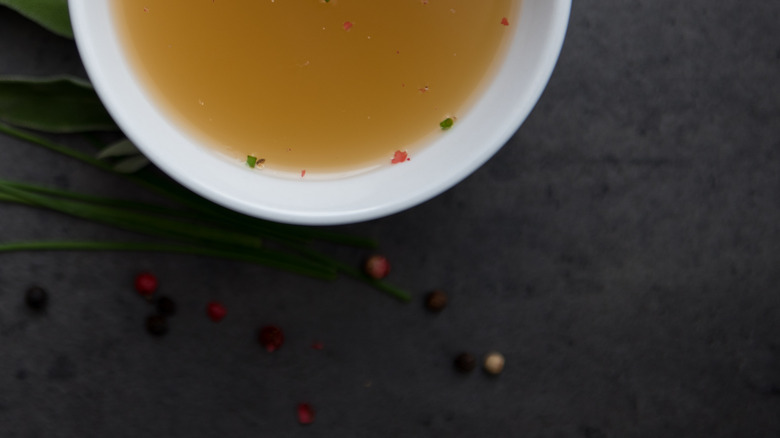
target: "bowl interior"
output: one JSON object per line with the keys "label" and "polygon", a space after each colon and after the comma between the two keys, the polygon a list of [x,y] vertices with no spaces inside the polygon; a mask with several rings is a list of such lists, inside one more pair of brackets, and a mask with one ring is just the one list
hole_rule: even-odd
{"label": "bowl interior", "polygon": [[122,130],[158,167],[185,186],[204,197],[229,208],[254,216],[281,222],[315,225],[341,224],[378,218],[406,209],[425,201],[450,188],[482,165],[512,136],[538,100],[552,72],[562,44],[568,22],[571,0],[523,0],[517,16],[509,19],[518,23],[503,61],[489,84],[467,112],[459,117],[458,126],[416,152],[411,161],[366,172],[330,178],[290,178],[250,170],[242,165],[198,144],[198,140],[177,126],[148,96],[143,86],[134,75],[112,23],[110,0],[68,0],[77,43],[87,72],[104,104]]}

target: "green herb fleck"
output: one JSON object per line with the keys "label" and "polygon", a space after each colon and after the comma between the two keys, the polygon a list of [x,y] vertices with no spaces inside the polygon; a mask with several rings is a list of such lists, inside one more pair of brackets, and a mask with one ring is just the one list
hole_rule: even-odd
{"label": "green herb fleck", "polygon": [[454,122],[452,118],[446,118],[446,119],[439,123],[442,130],[446,130],[452,127],[454,123]]}
{"label": "green herb fleck", "polygon": [[255,168],[257,161],[257,157],[250,155],[248,155],[246,160],[246,164],[251,168]]}

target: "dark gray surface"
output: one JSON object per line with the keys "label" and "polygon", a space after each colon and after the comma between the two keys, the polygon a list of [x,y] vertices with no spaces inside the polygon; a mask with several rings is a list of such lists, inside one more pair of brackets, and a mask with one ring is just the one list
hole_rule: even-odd
{"label": "dark gray surface", "polygon": [[[543,97],[529,119],[496,158],[454,189],[408,212],[343,229],[378,238],[394,264],[393,281],[415,291],[415,302],[406,306],[349,280],[324,283],[254,266],[195,257],[158,255],[17,253],[0,256],[0,437],[274,436],[506,436],[565,437],[780,436],[780,30],[780,2],[731,0],[576,0],[561,60]],[[73,44],[39,30],[11,12],[0,8],[0,74],[81,72]],[[5,137],[0,137],[0,178],[34,181],[111,195],[133,195],[136,191],[106,176]],[[0,204],[0,241],[40,238],[113,237],[119,233],[56,215]],[[168,337],[153,340],[142,328],[148,308],[131,290],[133,274],[151,268],[181,307]],[[508,367],[499,378],[453,373],[451,358],[462,349],[481,355],[493,348],[505,353]],[[267,354],[253,342],[257,327],[274,322],[286,330],[288,341],[279,353]],[[21,303],[24,289],[31,283],[44,284],[52,293],[50,309],[43,317],[30,314]],[[422,293],[434,286],[449,290],[452,305],[437,317],[422,311]],[[315,425],[298,426],[293,409],[302,400],[318,409]],[[206,302],[221,299],[230,311],[218,326],[203,316]],[[309,348],[315,339],[324,343],[322,352]]]}

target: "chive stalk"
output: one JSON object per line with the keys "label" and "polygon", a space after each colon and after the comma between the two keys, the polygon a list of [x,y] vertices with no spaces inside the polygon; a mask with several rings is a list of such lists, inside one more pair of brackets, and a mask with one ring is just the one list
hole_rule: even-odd
{"label": "chive stalk", "polygon": [[[357,269],[307,247],[304,241],[284,238],[285,234],[295,228],[269,222],[264,224],[282,231],[272,238],[281,242],[283,251],[267,248],[256,234],[237,231],[236,222],[255,223],[252,219],[244,216],[225,214],[222,222],[205,225],[199,215],[197,221],[191,218],[193,212],[134,201],[100,197],[34,185],[0,180],[0,201],[19,203],[25,205],[48,209],[80,218],[148,235],[178,240],[180,243],[65,242],[29,242],[0,244],[0,252],[31,250],[126,250],[178,253],[201,255],[257,263],[295,273],[323,279],[333,279],[340,273],[362,281],[402,301],[411,300],[409,293],[387,283],[368,278]],[[363,246],[371,246],[373,241],[343,235],[333,232],[327,232],[325,241],[342,241]],[[206,219],[213,220],[221,216],[215,212]],[[316,237],[322,230],[316,230],[309,237]]]}

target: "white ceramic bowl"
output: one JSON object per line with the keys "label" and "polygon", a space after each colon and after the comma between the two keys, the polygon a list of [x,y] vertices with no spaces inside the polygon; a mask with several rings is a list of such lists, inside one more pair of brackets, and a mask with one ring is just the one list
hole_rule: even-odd
{"label": "white ceramic bowl", "polygon": [[384,167],[357,175],[324,180],[280,178],[260,172],[236,171],[240,164],[220,156],[197,142],[192,136],[177,126],[147,95],[145,89],[133,73],[112,23],[111,0],[69,0],[69,7],[77,44],[87,72],[99,95],[118,125],[155,165],[185,186],[204,197],[232,209],[254,216],[281,222],[315,225],[341,224],[372,219],[398,212],[428,200],[453,186],[477,169],[505,144],[525,119],[539,98],[552,72],[565,36],[572,0],[522,0],[519,17],[509,17],[511,22],[518,22],[505,59],[491,82],[469,110],[460,116],[457,126],[416,152],[412,160],[399,165]]}

